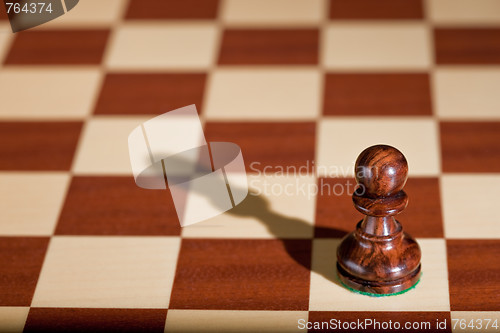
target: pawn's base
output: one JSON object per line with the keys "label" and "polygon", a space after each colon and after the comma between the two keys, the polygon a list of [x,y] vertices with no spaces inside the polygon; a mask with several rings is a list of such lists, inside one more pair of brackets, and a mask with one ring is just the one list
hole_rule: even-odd
{"label": "pawn's base", "polygon": [[413,286],[409,288],[399,292],[388,294],[375,294],[361,291],[353,289],[341,282],[342,286],[354,293],[355,293],[372,297],[387,297],[400,295],[406,293],[411,290],[415,288],[419,284],[420,280],[420,278]]}
{"label": "pawn's base", "polygon": [[347,272],[337,263],[338,276],[343,284],[350,289],[358,291],[362,294],[367,294],[373,296],[386,296],[403,293],[416,285],[420,279],[421,273],[421,265],[410,274],[400,279],[389,281],[370,281],[362,280],[353,276]]}

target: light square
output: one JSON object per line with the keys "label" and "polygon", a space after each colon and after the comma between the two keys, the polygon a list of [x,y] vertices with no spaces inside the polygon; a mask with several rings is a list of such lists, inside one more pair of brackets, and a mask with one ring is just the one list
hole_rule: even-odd
{"label": "light square", "polygon": [[225,23],[231,26],[235,26],[239,25],[246,26],[286,26],[291,25],[295,26],[317,24],[321,21],[323,15],[324,3],[325,0],[227,0],[223,8],[223,12],[222,16]]}
{"label": "light square", "polygon": [[190,24],[127,24],[118,28],[110,46],[110,52],[107,62],[108,67],[115,69],[132,69],[153,70],[170,69],[174,70],[205,69],[213,64],[216,51],[217,30],[215,24],[201,22]]}
{"label": "light square", "polygon": [[0,235],[32,235],[36,236],[45,235],[50,235],[53,233],[65,196],[69,180],[69,175],[64,173],[7,173],[0,173]]}
{"label": "light square", "polygon": [[15,333],[19,333],[23,332],[23,331],[28,314],[29,310],[29,307],[0,307],[0,331],[3,332]]}
{"label": "light square", "polygon": [[8,36],[12,36],[12,31],[11,26],[8,20],[0,20],[0,34],[7,34]]}
{"label": "light square", "polygon": [[224,311],[214,310],[169,310],[167,316],[165,328],[165,332],[213,332],[215,333],[222,332],[300,332],[298,324],[299,320],[308,321],[308,311],[232,311],[228,310]]}
{"label": "light square", "polygon": [[355,23],[337,23],[331,24],[326,28],[324,41],[324,64],[327,68],[334,69],[370,70],[388,69],[392,70],[405,69],[427,69],[431,62],[431,54],[427,28],[423,23],[360,23]]}
{"label": "light square", "polygon": [[417,239],[422,251],[422,276],[418,285],[413,289],[400,295],[384,297],[371,297],[352,292],[341,285],[336,274],[336,251],[341,239],[315,239],[313,245],[313,252],[309,311],[450,311],[449,298],[445,239]]}
{"label": "light square", "polygon": [[474,26],[480,26],[496,24],[500,24],[500,2],[496,0],[482,0],[479,2],[475,0],[427,0],[427,6],[429,15],[433,23],[441,25],[451,25],[455,26],[459,25]]}
{"label": "light square", "polygon": [[73,167],[73,171],[78,174],[89,174],[130,175],[132,174],[128,148],[128,137],[131,131],[136,127],[141,125],[148,118],[132,117],[123,118],[115,117],[95,117],[87,122],[80,139],[80,145],[77,151]]}
{"label": "light square", "polygon": [[242,119],[263,120],[284,119],[288,120],[299,119],[313,119],[319,115],[320,109],[320,97],[322,78],[318,69],[304,68],[273,69],[262,67],[249,69],[227,69],[217,70],[210,79],[205,112],[207,119],[213,120],[218,119]]}
{"label": "light square", "polygon": [[51,241],[39,279],[32,303],[32,307],[76,307],[99,308],[167,308],[170,297],[180,243],[179,238],[173,237],[53,237]]}
{"label": "light square", "polygon": [[41,119],[80,119],[90,114],[98,91],[101,75],[98,69],[90,68],[40,68],[16,69],[12,68],[4,69],[0,72],[0,99],[2,103],[0,110],[0,119],[28,119],[32,120]]}
{"label": "light square", "polygon": [[0,62],[4,63],[3,62],[4,58],[6,55],[8,51],[9,46],[11,42],[12,37],[12,33],[10,29],[7,25],[0,23]]}
{"label": "light square", "polygon": [[211,219],[182,229],[182,236],[186,238],[264,238],[268,239],[275,238],[312,238],[315,211],[316,189],[316,179],[312,176],[267,176],[248,174],[249,193],[246,199],[237,207]]}
{"label": "light square", "polygon": [[414,176],[426,176],[440,174],[440,154],[438,142],[438,130],[435,122],[431,117],[401,118],[332,118],[322,118],[319,127],[319,146],[317,154],[318,167],[317,172],[323,176],[354,176],[354,164],[358,155],[367,147],[378,144],[386,144],[396,147],[405,155],[409,165],[409,175]]}
{"label": "light square", "polygon": [[[450,175],[446,174],[441,177],[442,202],[445,234],[448,238],[500,239],[500,221],[497,216],[498,198],[498,189],[500,186],[500,175],[489,174],[481,175],[472,175],[460,174]],[[480,228],[475,222],[480,223]]]}
{"label": "light square", "polygon": [[199,222],[218,215],[232,208],[233,207],[229,193],[227,184],[222,169],[219,169],[199,177],[194,176],[189,185],[183,184],[170,187],[171,194],[174,201],[181,226],[185,226]]}
{"label": "light square", "polygon": [[500,119],[500,100],[498,97],[500,82],[500,68],[463,68],[438,68],[434,74],[434,82],[436,111],[439,117],[445,119]]}
{"label": "light square", "polygon": [[108,0],[104,1],[100,0],[84,0],[78,2],[77,6],[64,14],[64,15],[44,24],[40,25],[38,29],[73,28],[81,27],[96,28],[110,26],[114,22],[120,19],[128,2],[127,0]]}
{"label": "light square", "polygon": [[[495,324],[495,319],[497,325],[500,325],[500,312],[472,311],[451,311],[451,326],[452,332],[469,333],[467,332],[473,333],[478,332],[495,332],[497,329],[491,325]],[[470,326],[471,322],[474,327]]]}

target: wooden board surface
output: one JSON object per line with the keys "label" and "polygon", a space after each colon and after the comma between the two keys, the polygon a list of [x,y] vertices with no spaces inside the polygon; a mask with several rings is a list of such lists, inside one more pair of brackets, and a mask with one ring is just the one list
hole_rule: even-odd
{"label": "wooden board surface", "polygon": [[[299,322],[370,319],[406,323],[432,323],[430,330],[420,326],[415,332],[463,332],[453,319],[486,323],[485,319],[500,320],[500,220],[497,207],[500,184],[500,2],[464,0],[394,1],[287,0],[82,0],[73,10],[54,21],[28,31],[12,34],[4,14],[0,16],[0,312],[0,331],[51,331],[284,332],[301,331]],[[235,142],[242,148],[252,193],[240,206],[216,218],[180,229],[169,192],[138,189],[131,174],[126,139],[133,128],[156,115],[190,104],[196,104],[209,141]],[[421,243],[423,277],[417,288],[403,295],[386,298],[371,298],[346,291],[336,279],[335,252],[340,240],[362,217],[354,208],[347,189],[353,188],[352,166],[356,157],[365,147],[381,143],[394,145],[407,156],[411,173],[406,188],[411,204],[397,219]],[[280,172],[292,166],[301,174]],[[446,320],[446,329],[437,329],[436,323]],[[391,331],[371,328],[358,331]]]}

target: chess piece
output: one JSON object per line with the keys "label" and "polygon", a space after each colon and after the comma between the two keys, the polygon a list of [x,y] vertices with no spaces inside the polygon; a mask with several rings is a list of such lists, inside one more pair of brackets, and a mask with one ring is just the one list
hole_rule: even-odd
{"label": "chess piece", "polygon": [[402,292],[414,286],[420,278],[421,267],[420,263],[421,253],[419,246],[413,237],[404,232],[402,226],[394,217],[406,208],[409,199],[403,189],[407,179],[408,165],[405,157],[400,151],[393,147],[385,145],[377,145],[365,149],[359,156],[355,164],[356,178],[358,187],[353,195],[353,202],[357,210],[366,215],[364,219],[357,224],[356,230],[345,236],[337,250],[337,266],[339,278],[347,287],[363,293],[378,294],[390,294]]}

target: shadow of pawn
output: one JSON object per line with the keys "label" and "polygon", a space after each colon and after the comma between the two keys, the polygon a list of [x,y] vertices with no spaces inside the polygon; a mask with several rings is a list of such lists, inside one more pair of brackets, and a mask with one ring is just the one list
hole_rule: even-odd
{"label": "shadow of pawn", "polygon": [[[321,227],[315,227],[303,219],[287,216],[272,210],[269,200],[262,195],[254,193],[250,190],[246,199],[237,206],[225,213],[240,217],[250,217],[255,218],[266,227],[271,234],[277,239],[281,241],[284,248],[288,255],[296,262],[308,270],[313,271],[330,281],[338,285],[341,285],[337,277],[336,262],[329,262],[321,259],[321,253],[314,254],[319,260],[313,259],[312,238],[310,241],[310,246],[307,250],[302,246],[303,242],[297,242],[297,239],[287,238],[283,238],[283,230],[291,229],[298,233],[306,235],[311,235],[324,233],[338,235],[339,238],[337,243],[340,243],[340,238],[348,233],[340,229]],[[308,238],[306,237],[300,239],[303,240]],[[329,259],[332,256],[328,255]]]}

